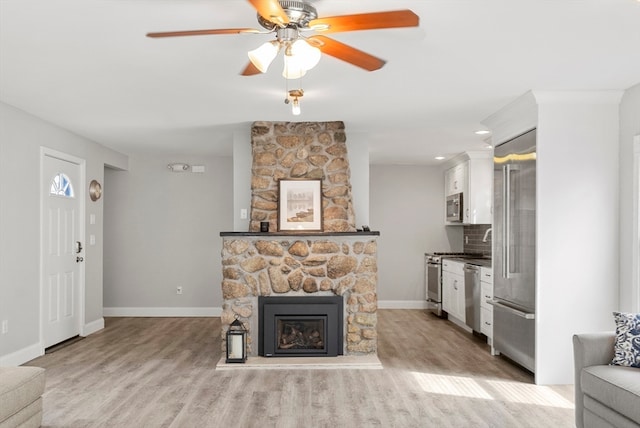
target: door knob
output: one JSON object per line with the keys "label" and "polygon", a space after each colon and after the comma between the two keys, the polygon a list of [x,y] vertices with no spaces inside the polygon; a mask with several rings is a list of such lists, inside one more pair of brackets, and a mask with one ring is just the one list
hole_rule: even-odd
{"label": "door knob", "polygon": [[79,262],[83,262],[83,257],[78,256],[76,259],[77,264]]}

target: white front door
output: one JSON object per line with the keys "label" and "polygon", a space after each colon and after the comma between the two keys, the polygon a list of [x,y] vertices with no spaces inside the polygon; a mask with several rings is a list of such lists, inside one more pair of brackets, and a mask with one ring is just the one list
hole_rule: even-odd
{"label": "white front door", "polygon": [[46,348],[80,334],[80,299],[84,251],[81,233],[83,188],[81,180],[82,167],[80,163],[64,159],[45,152],[43,156],[42,171],[43,188],[42,203],[42,314],[43,342]]}

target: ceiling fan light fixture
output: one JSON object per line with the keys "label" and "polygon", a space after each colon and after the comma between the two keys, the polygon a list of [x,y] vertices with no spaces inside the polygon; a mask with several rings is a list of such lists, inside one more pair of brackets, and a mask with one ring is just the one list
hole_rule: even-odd
{"label": "ceiling fan light fixture", "polygon": [[282,76],[287,79],[298,79],[305,75],[307,70],[302,66],[300,57],[285,54],[284,59],[284,67],[283,71]]}
{"label": "ceiling fan light fixture", "polygon": [[296,116],[301,114],[299,99],[297,97],[293,99],[292,106],[292,114]]}
{"label": "ceiling fan light fixture", "polygon": [[300,98],[302,98],[304,94],[303,89],[294,89],[288,91],[287,97],[285,100],[285,104],[291,103],[291,110],[293,115],[297,116],[301,114],[300,102]]}
{"label": "ceiling fan light fixture", "polygon": [[[315,0],[248,0],[257,12],[258,23],[270,33],[275,33],[276,41],[266,44],[248,53],[250,61],[240,74],[244,76],[251,76],[266,72],[279,50],[290,50],[293,44],[300,45],[300,50],[306,51],[303,67],[305,72],[317,64],[322,53],[369,71],[374,71],[383,67],[386,61],[320,34],[305,38],[300,33],[311,31],[334,33],[338,32],[413,27],[419,26],[419,17],[410,10],[395,10],[383,12],[362,13],[319,18],[316,9],[312,4]],[[253,33],[262,35],[266,32],[251,28],[217,28],[211,29],[147,33],[148,37],[156,38],[207,35]],[[285,71],[286,78],[295,78],[305,74],[300,71],[294,72],[289,66]]]}
{"label": "ceiling fan light fixture", "polygon": [[255,67],[263,73],[267,72],[268,68],[278,54],[280,47],[279,43],[276,41],[271,41],[265,43],[259,47],[255,49],[248,52],[248,57]]}
{"label": "ceiling fan light fixture", "polygon": [[310,45],[306,40],[299,38],[292,43],[287,43],[285,51],[283,76],[287,79],[297,79],[305,75],[307,71],[313,68],[319,63],[321,56],[321,51],[317,48]]}
{"label": "ceiling fan light fixture", "polygon": [[312,46],[305,40],[300,38],[294,42],[291,46],[290,50],[292,55],[299,59],[301,67],[302,67],[306,70],[309,70],[313,68],[319,63],[321,56],[321,51],[316,47]]}

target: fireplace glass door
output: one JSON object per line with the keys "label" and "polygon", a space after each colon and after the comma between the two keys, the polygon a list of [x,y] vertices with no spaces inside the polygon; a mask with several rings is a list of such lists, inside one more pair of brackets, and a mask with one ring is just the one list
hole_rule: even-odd
{"label": "fireplace glass door", "polygon": [[276,353],[284,350],[288,353],[308,353],[310,350],[312,353],[325,352],[326,344],[326,332],[327,316],[276,316]]}

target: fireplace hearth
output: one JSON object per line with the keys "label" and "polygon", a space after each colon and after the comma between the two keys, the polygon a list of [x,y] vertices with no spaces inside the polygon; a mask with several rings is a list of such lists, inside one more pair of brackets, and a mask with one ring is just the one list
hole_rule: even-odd
{"label": "fireplace hearth", "polygon": [[310,357],[343,355],[344,344],[343,339],[344,335],[343,298],[339,296],[309,296],[269,297],[262,296],[258,297],[259,315],[258,320],[259,326],[259,355],[267,357],[306,356]]}

